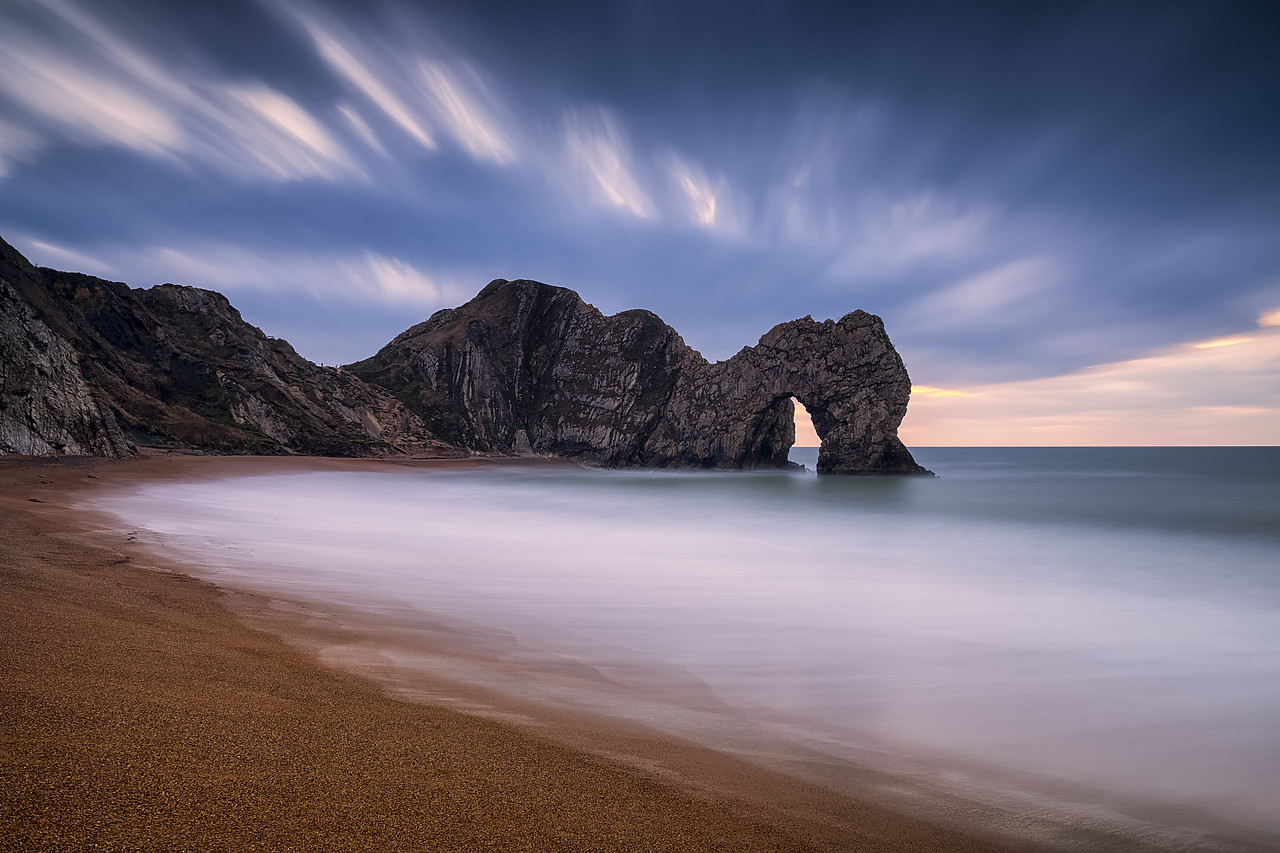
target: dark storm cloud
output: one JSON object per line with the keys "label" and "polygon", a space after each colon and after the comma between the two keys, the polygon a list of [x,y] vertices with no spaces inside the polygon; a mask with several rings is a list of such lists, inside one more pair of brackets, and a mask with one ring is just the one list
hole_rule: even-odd
{"label": "dark storm cloud", "polygon": [[1043,376],[1247,327],[1280,302],[1278,76],[1263,5],[1188,3],[497,3],[109,2],[83,6],[53,0],[6,6],[0,43],[0,232],[40,261],[143,284],[170,279],[226,290],[249,317],[326,362],[359,358],[435,308],[460,301],[493,277],[531,277],[573,287],[607,312],[639,306],[655,309],[711,358],[727,357],[776,322],[805,314],[836,317],[859,306],[883,315],[917,378],[935,385]]}

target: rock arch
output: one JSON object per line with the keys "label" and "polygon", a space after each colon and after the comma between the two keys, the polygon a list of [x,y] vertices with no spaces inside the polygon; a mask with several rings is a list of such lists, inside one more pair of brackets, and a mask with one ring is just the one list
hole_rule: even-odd
{"label": "rock arch", "polygon": [[443,310],[397,337],[373,358],[347,367],[357,376],[390,389],[440,437],[480,452],[506,454],[520,452],[571,457],[606,467],[687,467],[737,469],[787,466],[787,453],[794,440],[793,395],[808,408],[822,443],[818,473],[855,474],[925,474],[896,436],[910,395],[910,380],[878,317],[858,310],[836,321],[817,322],[808,317],[779,325],[726,361],[710,364],[653,313],[637,309],[606,317],[569,290],[535,282],[498,280],[460,308]]}
{"label": "rock arch", "polygon": [[[896,432],[905,414],[910,393],[910,380],[878,317],[857,310],[836,321],[817,322],[808,317],[778,325],[763,336],[755,347],[745,348],[729,360],[688,372],[672,404],[678,419],[670,434],[684,439],[704,466],[749,468],[783,466],[794,437],[792,395],[807,408],[821,442],[818,473],[861,474],[869,473],[926,474],[899,440]],[[706,433],[705,420],[681,415],[700,410],[715,412],[716,447],[704,446],[699,434]]]}

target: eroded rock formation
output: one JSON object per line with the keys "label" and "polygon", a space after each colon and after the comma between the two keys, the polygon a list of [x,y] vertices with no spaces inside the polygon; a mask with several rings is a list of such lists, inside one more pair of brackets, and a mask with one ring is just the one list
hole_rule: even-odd
{"label": "eroded rock formation", "polygon": [[298,355],[287,342],[269,337],[245,321],[221,293],[167,284],[140,291],[89,276],[36,268],[9,245],[0,240],[0,453],[129,455],[138,444],[231,453],[367,456],[450,450],[391,395],[342,371],[316,365]]}
{"label": "eroded rock formation", "polygon": [[569,290],[529,281],[495,280],[465,306],[441,311],[397,337],[374,357],[346,368],[369,382],[391,390],[441,438],[482,452],[561,455],[608,467],[685,467],[737,469],[785,466],[794,435],[792,395],[808,407],[822,444],[818,465],[821,473],[876,474],[926,474],[895,435],[909,399],[910,380],[878,317],[859,311],[822,324],[807,318],[776,326],[755,345],[720,363],[710,364],[653,313],[637,309],[606,317]]}
{"label": "eroded rock formation", "polygon": [[0,453],[130,455],[141,444],[230,453],[290,453],[349,456],[468,453],[554,455],[608,467],[681,467],[743,469],[785,466],[794,435],[792,396],[806,405],[823,444],[817,468],[824,473],[924,473],[896,436],[909,396],[909,379],[878,318],[860,311],[820,323],[808,318],[779,325],[729,360],[711,365],[656,315],[640,309],[606,317],[571,291],[530,281],[495,280],[465,306],[441,311],[399,336],[373,357],[343,369],[321,367],[299,356],[290,345],[250,326],[220,293],[168,284],[142,290],[80,274],[36,268],[0,239]]}

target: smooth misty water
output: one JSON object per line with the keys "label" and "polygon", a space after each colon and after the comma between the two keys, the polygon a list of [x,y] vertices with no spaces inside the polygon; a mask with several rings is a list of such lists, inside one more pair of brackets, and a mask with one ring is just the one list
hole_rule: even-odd
{"label": "smooth misty water", "polygon": [[[819,478],[809,473],[610,472],[554,466],[281,475],[150,486],[104,498],[99,506],[214,566],[219,579],[377,609],[440,614],[509,630],[524,639],[553,638],[557,651],[597,665],[607,657],[683,669],[738,708],[782,713],[829,739],[899,744],[1120,792],[1199,806],[1260,827],[1280,830],[1280,458],[1280,448],[918,449],[917,458],[941,478]],[[817,450],[796,449],[792,456],[813,466]]]}

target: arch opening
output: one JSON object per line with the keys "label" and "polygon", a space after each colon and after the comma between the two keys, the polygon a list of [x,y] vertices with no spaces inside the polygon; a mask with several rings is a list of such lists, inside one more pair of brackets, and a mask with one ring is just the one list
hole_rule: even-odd
{"label": "arch opening", "polygon": [[796,397],[792,396],[791,401],[794,409],[795,431],[795,439],[792,447],[801,448],[817,448],[821,446],[821,440],[818,436],[813,425],[812,419],[806,407]]}
{"label": "arch opening", "polygon": [[788,452],[788,458],[792,463],[802,465],[811,470],[816,470],[817,459],[822,442],[816,431],[810,413],[798,398],[790,396],[794,412],[794,440]]}

